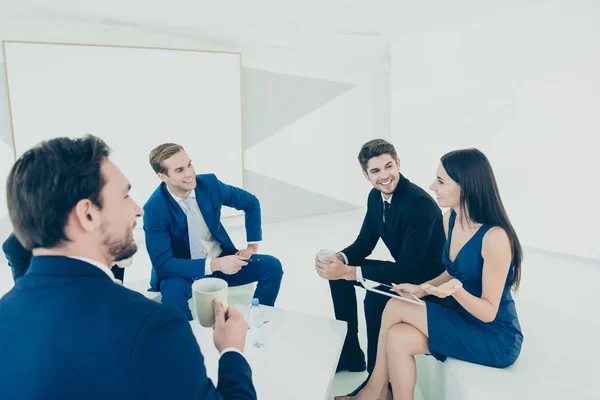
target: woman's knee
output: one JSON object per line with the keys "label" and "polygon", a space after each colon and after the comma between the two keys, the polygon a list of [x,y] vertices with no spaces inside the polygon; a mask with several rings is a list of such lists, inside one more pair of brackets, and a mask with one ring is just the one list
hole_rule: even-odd
{"label": "woman's knee", "polygon": [[404,321],[404,311],[406,307],[404,302],[400,300],[394,299],[390,299],[387,303],[384,310],[382,320],[384,324],[392,322],[399,323]]}
{"label": "woman's knee", "polygon": [[386,348],[389,353],[401,353],[413,355],[416,354],[420,354],[424,352],[426,344],[426,338],[418,329],[409,324],[404,323],[400,323],[391,327],[388,331],[386,337]]}

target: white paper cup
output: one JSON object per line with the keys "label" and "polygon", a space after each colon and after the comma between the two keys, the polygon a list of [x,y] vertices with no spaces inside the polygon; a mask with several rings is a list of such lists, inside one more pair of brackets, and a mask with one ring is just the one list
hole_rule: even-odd
{"label": "white paper cup", "polygon": [[317,254],[317,258],[320,262],[328,264],[328,263],[332,263],[330,261],[326,261],[326,259],[327,257],[335,255],[337,253],[333,250],[327,249],[321,249]]}
{"label": "white paper cup", "polygon": [[227,282],[221,279],[209,277],[195,281],[192,285],[192,305],[191,309],[193,317],[198,320],[203,327],[213,327],[215,323],[215,316],[213,303],[213,299],[216,298],[220,301],[226,311],[228,306],[227,298],[228,286]]}

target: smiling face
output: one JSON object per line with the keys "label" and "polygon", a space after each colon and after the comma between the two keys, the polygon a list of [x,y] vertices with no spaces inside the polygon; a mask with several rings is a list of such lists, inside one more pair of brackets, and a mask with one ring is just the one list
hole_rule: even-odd
{"label": "smiling face", "polygon": [[366,171],[363,171],[365,178],[370,181],[374,188],[378,190],[388,197],[394,192],[398,184],[400,175],[400,162],[399,158],[395,159],[389,154],[382,154],[382,155],[369,159]]}
{"label": "smiling face", "polygon": [[196,185],[196,174],[192,162],[187,154],[184,150],[180,150],[179,152],[161,162],[167,174],[158,173],[159,178],[166,183],[170,191],[177,196],[184,198],[188,196],[191,191],[195,189]]}
{"label": "smiling face", "polygon": [[107,254],[107,259],[113,261],[119,261],[133,256],[137,250],[137,246],[134,241],[133,230],[136,225],[136,218],[143,215],[143,211],[131,197],[129,193],[131,186],[126,178],[118,167],[110,161],[106,160],[102,165],[101,170],[106,182],[101,194],[103,205],[100,210],[101,218],[99,233],[101,244]]}
{"label": "smiling face", "polygon": [[437,176],[436,179],[429,188],[436,194],[436,199],[440,207],[447,208],[451,208],[458,210],[460,206],[461,190],[460,186],[449,176],[441,163],[436,172]]}

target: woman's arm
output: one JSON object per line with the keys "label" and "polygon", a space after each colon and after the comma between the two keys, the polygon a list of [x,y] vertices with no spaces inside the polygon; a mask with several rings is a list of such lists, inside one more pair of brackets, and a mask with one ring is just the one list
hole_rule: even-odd
{"label": "woman's arm", "polygon": [[494,227],[487,232],[483,239],[482,254],[484,261],[482,276],[482,294],[481,298],[472,295],[465,290],[461,285],[452,295],[463,308],[474,316],[484,322],[491,322],[495,320],[506,281],[512,258],[512,251],[510,241],[505,231],[499,227]]}

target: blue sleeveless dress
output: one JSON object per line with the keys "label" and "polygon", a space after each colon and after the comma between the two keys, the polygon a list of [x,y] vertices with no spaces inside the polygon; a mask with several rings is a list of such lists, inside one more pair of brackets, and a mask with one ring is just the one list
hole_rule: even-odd
{"label": "blue sleeveless dress", "polygon": [[[430,352],[438,360],[445,361],[446,356],[478,364],[494,367],[503,368],[512,365],[519,356],[523,338],[515,306],[510,289],[513,268],[511,264],[502,295],[497,315],[494,321],[486,323],[476,318],[459,305],[457,310],[443,307],[435,303],[426,302]],[[482,274],[484,261],[481,254],[483,238],[492,225],[483,225],[461,249],[452,263],[449,259],[449,252],[456,215],[453,210],[449,222],[449,234],[443,251],[442,260],[449,274],[463,283],[464,289],[474,296],[482,297]]]}

